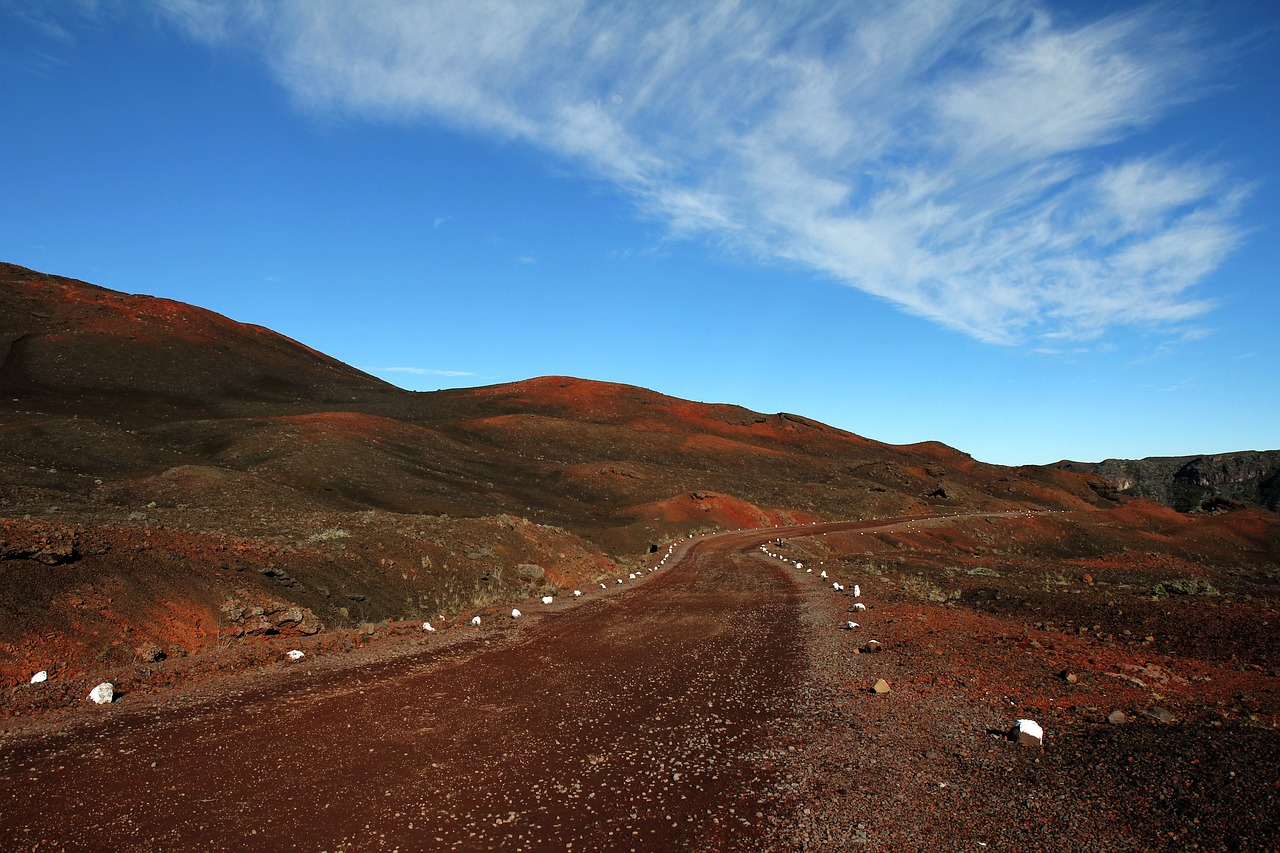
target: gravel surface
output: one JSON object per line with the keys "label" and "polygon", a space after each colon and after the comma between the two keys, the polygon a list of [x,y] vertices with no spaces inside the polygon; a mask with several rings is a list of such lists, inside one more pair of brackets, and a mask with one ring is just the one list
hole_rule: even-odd
{"label": "gravel surface", "polygon": [[[733,533],[682,543],[663,569],[604,592],[593,589],[580,603],[529,604],[520,620],[487,617],[481,629],[453,629],[450,640],[407,655],[373,647],[349,667],[311,659],[266,671],[218,695],[92,708],[56,730],[33,728],[0,741],[0,848],[48,849],[575,850],[1275,850],[1280,836],[1280,745],[1273,712],[1253,698],[1270,691],[1271,676],[1156,655],[1148,647],[1028,628],[1018,621],[902,594],[911,579],[881,572],[851,572],[849,557],[864,557],[873,530],[904,537],[926,523],[944,529],[960,520],[826,525]],[[1045,726],[1044,748],[1019,746],[1008,732],[1024,716]]]}

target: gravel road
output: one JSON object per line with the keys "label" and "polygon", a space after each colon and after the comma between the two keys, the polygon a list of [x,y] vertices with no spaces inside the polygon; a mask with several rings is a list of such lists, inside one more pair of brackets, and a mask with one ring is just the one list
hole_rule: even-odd
{"label": "gravel road", "polygon": [[[1108,710],[1151,701],[1109,673],[1146,648],[1029,629],[1015,622],[905,597],[883,578],[840,578],[864,586],[864,599],[832,588],[829,581],[757,548],[780,535],[793,555],[824,542],[856,551],[875,530],[903,535],[950,520],[888,520],[730,533],[681,543],[662,570],[575,602],[528,603],[520,620],[487,618],[481,628],[453,627],[450,640],[410,655],[392,645],[359,665],[312,659],[267,670],[200,703],[187,696],[85,709],[69,727],[29,731],[0,745],[0,850],[383,850],[866,851],[1011,850],[1114,851],[1275,849],[1280,737],[1254,720],[1225,727],[1204,686],[1170,680],[1163,703],[1180,709],[1186,721],[1170,724],[1143,715],[1119,727],[1108,722]],[[1046,724],[1047,748],[1021,748],[1006,735],[1013,720],[1029,713]],[[1064,664],[1083,675],[1077,685],[1061,676]],[[884,695],[871,688],[882,677],[892,686]],[[1219,668],[1207,686],[1232,676]],[[839,630],[852,617],[864,628]]]}
{"label": "gravel road", "polygon": [[805,673],[800,591],[781,565],[744,553],[748,540],[741,535],[683,544],[667,567],[622,592],[571,606],[555,604],[538,618],[477,630],[475,638],[445,650],[339,671],[292,670],[277,686],[228,695],[199,707],[114,714],[103,723],[16,746],[0,754],[0,836],[6,849],[114,849],[519,850],[727,850],[753,847],[775,815],[777,784],[761,768],[769,732],[792,712]]}

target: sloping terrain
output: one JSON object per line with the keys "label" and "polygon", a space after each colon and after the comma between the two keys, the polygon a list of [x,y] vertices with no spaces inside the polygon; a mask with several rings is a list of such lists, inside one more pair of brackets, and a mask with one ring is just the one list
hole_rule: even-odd
{"label": "sloping terrain", "polygon": [[[988,466],[938,442],[893,447],[797,416],[680,400],[635,387],[561,377],[434,393],[404,392],[276,334],[199,309],[0,265],[0,723],[11,805],[0,825],[6,849],[99,845],[102,831],[143,844],[240,848],[241,818],[250,817],[264,840],[351,849],[497,844],[680,849],[972,849],[1125,850],[1276,849],[1280,516],[1225,500],[1190,515],[1120,493],[1123,482],[1065,468]],[[1025,714],[1046,724],[1046,752],[1019,750],[1005,735],[1012,718]],[[259,782],[302,770],[306,801],[264,801]],[[116,755],[133,793],[87,772]],[[99,709],[84,696],[104,679],[116,685],[118,702]],[[831,585],[861,582],[870,609]],[[305,651],[304,665],[286,664],[287,649]],[[690,533],[741,530],[691,543]]]}
{"label": "sloping terrain", "polygon": [[[1263,509],[1220,502],[1221,511],[1186,514],[1121,494],[1112,479],[1061,468],[988,466],[939,443],[890,446],[794,415],[682,400],[634,387],[562,377],[431,393],[405,392],[266,330],[163,299],[133,296],[0,264],[0,737],[70,726],[96,712],[83,698],[99,680],[116,684],[124,711],[175,691],[226,690],[250,670],[276,679],[284,650],[306,650],[308,663],[374,660],[475,636],[470,618],[516,632],[509,608],[568,608],[575,587],[592,607],[660,558],[667,544],[696,532],[791,526],[787,553],[878,589],[876,632],[896,680],[945,719],[1007,723],[999,709],[1022,708],[1070,735],[1074,755],[1125,786],[1102,788],[1080,814],[1111,815],[1106,795],[1125,796],[1131,842],[1099,849],[1178,849],[1177,810],[1143,830],[1143,777],[1130,771],[1129,756],[1188,775],[1205,815],[1204,844],[1263,850],[1272,824],[1255,821],[1232,833],[1231,811],[1258,793],[1275,747],[1280,517]],[[898,816],[883,849],[929,849],[942,834],[913,834],[918,779],[961,780],[990,823],[1000,806],[976,791],[1012,765],[1001,740],[982,750],[933,723],[922,750],[888,728],[909,722],[908,707],[864,706],[869,666],[825,599],[779,616],[804,635],[807,677],[778,687],[804,711],[787,756],[762,746],[779,798],[754,790],[743,803],[776,810],[767,832],[752,819],[742,838],[787,837],[786,849],[837,849],[860,831],[847,804]],[[1002,514],[849,538],[798,535],[828,522],[961,513]],[[1054,776],[1019,759],[1019,785],[1052,787],[1063,837],[1076,838],[1067,784],[1088,782],[1053,762]],[[729,606],[735,574],[704,560],[670,594],[727,597],[706,607]],[[1198,771],[1178,758],[1182,735],[1231,744],[1231,759],[1201,757]],[[848,759],[859,740],[853,725],[875,727],[874,740],[900,771]],[[787,596],[788,585],[756,578],[758,556],[729,556],[732,535],[716,554],[746,572],[741,582]],[[532,644],[511,661],[554,665],[557,652]],[[859,775],[915,794],[889,805]],[[1210,771],[1248,781],[1248,789],[1216,789]],[[646,635],[635,634],[616,654],[642,656]],[[971,839],[1009,842],[972,821]],[[1115,709],[1137,722],[1121,730],[1106,721]],[[582,652],[578,664],[606,665],[608,657]],[[697,850],[697,832],[670,835]],[[352,780],[378,768],[351,762]],[[1168,809],[1192,809],[1170,791]],[[532,737],[513,721],[512,742]],[[494,699],[485,712],[508,718]],[[1091,849],[1065,842],[1045,849]]]}
{"label": "sloping terrain", "polygon": [[0,546],[1,676],[14,685],[36,667],[82,676],[111,666],[151,664],[250,637],[290,637],[463,615],[500,602],[614,576],[660,542],[692,531],[948,509],[1073,508],[1116,505],[1104,481],[1048,469],[986,466],[942,444],[891,447],[797,416],[680,400],[638,388],[557,376],[468,390],[416,393],[395,388],[273,332],[169,300],[127,294],[0,264]]}

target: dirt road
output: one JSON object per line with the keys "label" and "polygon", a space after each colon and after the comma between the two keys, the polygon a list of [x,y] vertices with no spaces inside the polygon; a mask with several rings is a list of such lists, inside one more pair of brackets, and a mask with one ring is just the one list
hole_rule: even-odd
{"label": "dirt road", "polygon": [[7,849],[95,849],[538,850],[724,850],[749,848],[773,816],[777,787],[757,753],[768,748],[770,731],[790,715],[806,670],[800,593],[782,565],[748,550],[769,533],[731,534],[681,546],[678,560],[629,589],[499,630],[480,628],[475,639],[443,651],[341,671],[307,673],[301,665],[274,687],[224,698],[193,710],[134,713],[116,707],[104,723],[0,752],[0,845]]}
{"label": "dirt road", "polygon": [[[834,573],[856,567],[869,611],[821,578],[754,547],[779,535],[788,538],[780,553],[861,554],[912,537],[920,550],[956,536],[942,517],[730,533],[682,544],[663,570],[577,604],[530,605],[531,617],[453,629],[464,639],[406,654],[413,641],[370,647],[372,664],[336,657],[265,670],[203,705],[184,694],[75,709],[81,722],[52,733],[38,725],[0,741],[0,850],[727,850],[870,851],[994,850],[1135,851],[1204,849],[1275,850],[1280,741],[1267,719],[1232,705],[1271,695],[1267,674],[1154,653],[1147,641],[1032,625],[1038,600],[1008,616],[932,602],[918,593],[921,575],[909,569],[885,575],[886,556],[825,563]],[[1056,619],[1098,618],[1080,600],[1120,594],[1082,582],[1046,590]],[[1046,575],[1001,564],[1006,574],[980,577],[1014,603]],[[1046,748],[1020,748],[1006,733],[1024,715],[1043,722]],[[851,616],[865,623],[862,630],[838,630]],[[1130,671],[1159,681],[1152,689],[1138,683]],[[893,686],[886,695],[871,689],[881,677]],[[984,524],[1023,513],[989,513]],[[873,529],[892,540],[871,544]]]}

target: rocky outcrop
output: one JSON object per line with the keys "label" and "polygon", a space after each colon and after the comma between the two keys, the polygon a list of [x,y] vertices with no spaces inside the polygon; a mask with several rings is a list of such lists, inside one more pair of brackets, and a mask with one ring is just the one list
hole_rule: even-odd
{"label": "rocky outcrop", "polygon": [[306,608],[275,600],[259,602],[238,597],[230,599],[221,606],[220,611],[230,625],[232,635],[240,637],[254,635],[300,634],[307,635],[314,634],[321,630],[322,625],[313,612]]}
{"label": "rocky outcrop", "polygon": [[1228,508],[1235,502],[1260,506],[1280,512],[1280,450],[1246,451],[1211,455],[1170,457],[1150,457],[1138,460],[1108,459],[1098,463],[1063,461],[1053,466],[1060,469],[1102,476],[1112,483],[1121,494],[1152,499],[1183,512]]}

